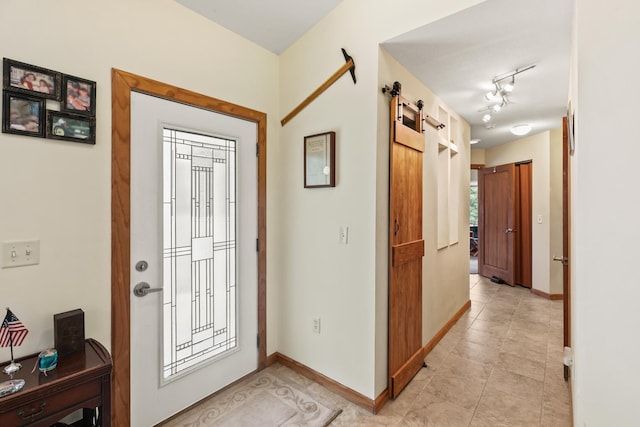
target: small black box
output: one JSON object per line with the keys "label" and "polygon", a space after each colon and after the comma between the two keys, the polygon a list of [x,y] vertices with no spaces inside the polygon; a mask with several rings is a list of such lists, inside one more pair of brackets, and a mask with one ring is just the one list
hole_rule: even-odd
{"label": "small black box", "polygon": [[79,351],[84,351],[85,347],[84,313],[80,308],[66,312],[60,313],[54,315],[54,344],[59,356],[72,353]]}

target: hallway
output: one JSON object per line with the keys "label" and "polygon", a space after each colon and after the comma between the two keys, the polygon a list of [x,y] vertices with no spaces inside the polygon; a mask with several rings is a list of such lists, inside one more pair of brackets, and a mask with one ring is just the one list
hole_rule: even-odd
{"label": "hallway", "polygon": [[494,426],[571,426],[569,385],[563,380],[562,349],[563,340],[562,301],[551,301],[531,294],[528,289],[495,284],[478,275],[470,275],[470,296],[473,306],[456,324],[427,357],[428,368],[421,371],[396,401],[390,402],[375,416],[330,394],[323,394],[344,408],[343,413],[333,422],[333,426]]}
{"label": "hallway", "polygon": [[[329,425],[345,427],[364,426],[410,427],[415,426],[449,426],[453,427],[476,426],[494,427],[499,426],[570,426],[570,396],[568,384],[564,382],[562,360],[562,301],[551,301],[531,294],[529,289],[496,284],[478,275],[470,275],[470,287],[471,309],[460,319],[426,358],[428,369],[422,369],[395,401],[388,402],[376,416],[280,364],[271,365],[267,370],[291,381],[338,406],[344,411]],[[185,425],[175,420],[166,426]],[[195,413],[203,410],[197,407],[190,410]]]}

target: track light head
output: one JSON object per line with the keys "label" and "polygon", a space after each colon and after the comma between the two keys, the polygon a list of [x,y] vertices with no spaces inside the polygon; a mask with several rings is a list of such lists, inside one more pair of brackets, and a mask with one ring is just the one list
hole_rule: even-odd
{"label": "track light head", "polygon": [[506,93],[510,93],[513,91],[515,80],[516,79],[512,76],[511,80],[503,85],[502,87],[503,89]]}
{"label": "track light head", "polygon": [[488,92],[485,95],[485,99],[489,101],[493,101],[497,99],[498,98],[498,94],[496,90]]}
{"label": "track light head", "polygon": [[486,113],[482,118],[482,120],[484,123],[488,123],[491,119],[491,115],[490,113]]}

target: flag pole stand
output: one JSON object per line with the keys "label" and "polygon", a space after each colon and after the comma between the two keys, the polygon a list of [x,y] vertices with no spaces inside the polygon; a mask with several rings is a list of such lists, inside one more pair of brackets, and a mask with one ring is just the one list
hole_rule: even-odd
{"label": "flag pole stand", "polygon": [[11,357],[11,363],[4,368],[3,370],[6,374],[10,375],[16,372],[21,369],[22,365],[19,363],[14,362],[13,347],[12,333],[10,331],[9,334],[9,338]]}
{"label": "flag pole stand", "polygon": [[22,365],[19,363],[17,363],[12,360],[10,364],[6,366],[3,370],[5,373],[6,374],[10,375],[16,372],[21,369]]}

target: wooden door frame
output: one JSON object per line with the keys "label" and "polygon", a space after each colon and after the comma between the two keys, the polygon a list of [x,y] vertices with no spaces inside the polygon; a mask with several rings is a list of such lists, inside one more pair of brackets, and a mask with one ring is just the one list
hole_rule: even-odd
{"label": "wooden door frame", "polygon": [[[565,347],[571,347],[571,275],[570,262],[571,258],[570,249],[570,227],[571,221],[570,212],[570,202],[571,198],[570,189],[570,171],[568,135],[568,119],[565,115],[563,119],[562,164],[563,186],[563,256],[568,262],[563,262],[563,343]],[[569,380],[571,372],[569,367],[564,364],[564,379]]]}
{"label": "wooden door frame", "polygon": [[[513,239],[513,283],[509,284],[513,286],[517,284],[532,289],[532,278],[533,258],[531,250],[533,223],[532,200],[532,188],[528,186],[522,186],[522,174],[521,167],[528,164],[526,176],[528,184],[532,184],[533,174],[532,175],[533,160],[525,160],[511,163],[479,168],[478,179],[478,229],[479,239],[478,274],[486,276],[484,264],[486,249],[484,245],[486,241],[486,231],[484,226],[485,214],[485,190],[480,184],[483,178],[483,171],[492,170],[513,166],[513,182],[514,190],[512,195],[513,199],[513,217],[511,226],[514,230]],[[526,211],[523,211],[522,203],[525,197],[527,201],[525,205]],[[526,283],[522,283],[523,273],[526,273]],[[527,245],[527,251],[523,251],[522,245]],[[527,225],[526,230],[522,225]]]}
{"label": "wooden door frame", "polygon": [[111,348],[113,362],[112,383],[112,424],[119,426],[130,426],[130,401],[131,395],[130,372],[130,263],[130,180],[131,92],[138,92],[257,123],[257,191],[258,210],[257,214],[258,228],[258,362],[258,370],[264,369],[267,363],[266,350],[266,114],[227,102],[116,69],[112,69],[112,172],[111,211]]}

